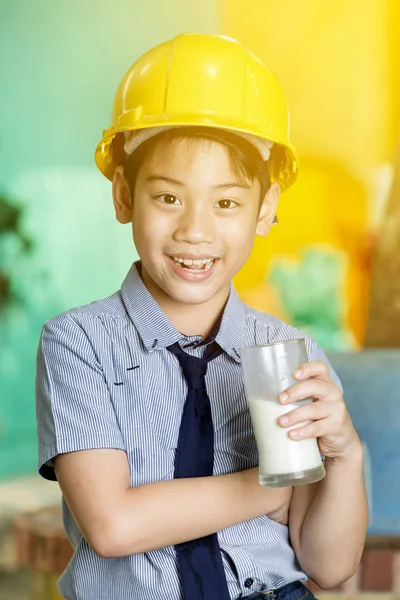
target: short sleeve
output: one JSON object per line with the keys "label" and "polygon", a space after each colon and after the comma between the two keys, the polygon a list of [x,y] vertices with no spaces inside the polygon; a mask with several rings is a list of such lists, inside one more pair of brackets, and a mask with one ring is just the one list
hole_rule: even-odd
{"label": "short sleeve", "polygon": [[89,449],[110,448],[126,450],[113,406],[109,390],[102,370],[88,336],[79,324],[68,313],[52,319],[44,325],[40,339],[37,357],[36,386],[36,411],[38,438],[39,472],[42,477],[55,481],[56,477],[53,468],[52,459],[59,454]]}

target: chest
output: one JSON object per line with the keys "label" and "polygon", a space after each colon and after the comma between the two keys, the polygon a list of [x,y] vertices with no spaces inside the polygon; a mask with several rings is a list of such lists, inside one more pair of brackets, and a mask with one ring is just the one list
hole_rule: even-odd
{"label": "chest", "polygon": [[[137,485],[160,480],[173,478],[176,452],[182,415],[187,395],[187,385],[179,365],[168,350],[163,349],[152,353],[135,354],[132,365],[127,366],[127,356],[122,353],[114,353],[113,363],[107,369],[108,383],[114,408],[126,447],[131,471],[131,485]],[[214,430],[214,475],[242,470],[257,465],[257,451],[246,401],[240,365],[227,355],[223,354],[208,364],[206,378],[206,387],[210,401]]]}

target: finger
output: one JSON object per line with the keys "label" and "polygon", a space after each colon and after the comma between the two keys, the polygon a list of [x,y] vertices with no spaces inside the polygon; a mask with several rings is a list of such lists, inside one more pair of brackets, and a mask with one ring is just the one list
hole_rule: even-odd
{"label": "finger", "polygon": [[337,400],[341,397],[341,393],[338,387],[332,382],[328,382],[316,379],[310,379],[292,386],[279,395],[279,401],[283,404],[288,404],[302,400],[312,398],[318,400],[328,399],[331,400]]}
{"label": "finger", "polygon": [[333,403],[323,402],[318,402],[314,403],[312,402],[308,404],[291,411],[280,417],[279,416],[278,423],[284,427],[289,427],[307,421],[313,421],[328,418],[334,413],[334,407]]}
{"label": "finger", "polygon": [[316,361],[312,362],[307,362],[303,364],[297,369],[295,370],[293,374],[296,379],[303,380],[309,378],[315,378],[320,379],[324,381],[330,381],[330,373],[327,364],[321,361]]}
{"label": "finger", "polygon": [[288,432],[288,436],[292,439],[297,440],[301,440],[309,438],[318,438],[323,436],[327,433],[326,418],[318,421],[314,421],[302,427],[296,427]]}

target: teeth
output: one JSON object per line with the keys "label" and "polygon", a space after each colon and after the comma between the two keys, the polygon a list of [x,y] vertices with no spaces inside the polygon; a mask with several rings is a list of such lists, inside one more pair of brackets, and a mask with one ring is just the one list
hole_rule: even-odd
{"label": "teeth", "polygon": [[207,270],[210,269],[215,259],[185,259],[177,257],[172,257],[173,259],[176,263],[184,265],[186,267],[194,266],[198,267],[203,265],[203,270]]}

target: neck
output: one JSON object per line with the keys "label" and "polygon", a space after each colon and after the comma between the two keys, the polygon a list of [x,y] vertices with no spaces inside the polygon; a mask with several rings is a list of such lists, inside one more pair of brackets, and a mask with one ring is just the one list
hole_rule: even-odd
{"label": "neck", "polygon": [[176,329],[186,336],[201,336],[205,338],[209,335],[215,324],[220,317],[229,295],[225,295],[224,301],[211,307],[209,303],[198,305],[178,304],[173,301],[160,302],[157,298],[155,298],[165,314]]}
{"label": "neck", "polygon": [[142,270],[141,277],[147,288],[174,327],[180,332],[186,336],[198,336],[207,337],[215,324],[220,317],[229,297],[230,287],[225,288],[208,301],[201,304],[187,304],[178,302],[172,298],[156,285],[143,268]]}

